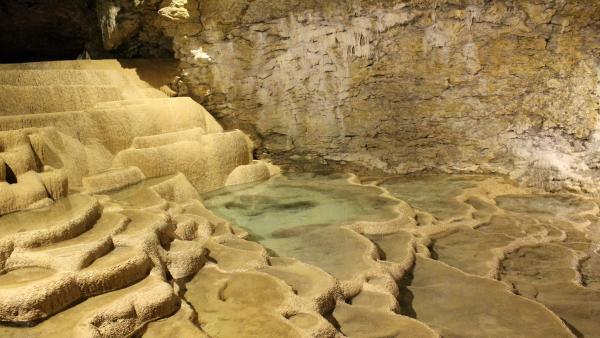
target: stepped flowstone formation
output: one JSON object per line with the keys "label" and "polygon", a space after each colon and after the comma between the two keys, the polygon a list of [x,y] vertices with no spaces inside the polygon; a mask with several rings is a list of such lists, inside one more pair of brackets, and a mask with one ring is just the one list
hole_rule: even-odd
{"label": "stepped flowstone formation", "polygon": [[156,61],[99,60],[0,65],[0,337],[415,337],[592,337],[600,335],[599,206],[596,198],[571,194],[549,194],[518,186],[501,176],[456,176],[360,178],[349,174],[328,177],[281,175],[277,166],[253,159],[253,144],[242,131],[225,131],[207,111],[188,97],[168,97],[172,92],[155,84],[168,83],[168,67]]}

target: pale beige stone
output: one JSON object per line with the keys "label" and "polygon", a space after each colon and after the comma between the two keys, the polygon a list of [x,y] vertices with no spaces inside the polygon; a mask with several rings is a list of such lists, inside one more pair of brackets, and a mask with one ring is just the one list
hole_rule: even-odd
{"label": "pale beige stone", "polygon": [[85,192],[92,194],[102,193],[113,190],[121,189],[134,184],[141,182],[145,177],[139,168],[135,167],[127,167],[129,168],[115,169],[102,173],[91,176],[84,177],[82,180],[82,184]]}
{"label": "pale beige stone", "polygon": [[242,184],[261,181],[268,179],[271,175],[270,171],[268,167],[264,162],[258,161],[254,161],[253,163],[236,167],[229,175],[225,183],[225,186],[237,185]]}

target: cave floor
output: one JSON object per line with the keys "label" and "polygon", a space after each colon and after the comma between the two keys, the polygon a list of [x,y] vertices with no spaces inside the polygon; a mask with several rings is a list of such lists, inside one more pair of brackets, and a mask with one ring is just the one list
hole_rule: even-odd
{"label": "cave floor", "polygon": [[[33,241],[39,231],[65,231],[64,240],[53,243],[38,243],[9,251],[6,270],[0,276],[0,292],[5,300],[20,299],[12,308],[2,307],[2,312],[40,311],[45,320],[5,322],[0,326],[0,337],[59,337],[72,328],[74,336],[91,328],[101,336],[120,336],[122,328],[139,336],[279,337],[311,336],[386,337],[600,337],[600,224],[598,200],[574,194],[547,194],[520,187],[502,176],[461,176],[381,177],[363,181],[352,175],[292,174],[276,176],[264,182],[229,187],[189,200],[164,197],[178,195],[155,193],[168,183],[174,192],[182,183],[180,174],[151,180],[114,192],[93,195],[75,194],[49,207],[10,214],[0,218],[0,243]],[[105,325],[107,318],[121,325]]]}

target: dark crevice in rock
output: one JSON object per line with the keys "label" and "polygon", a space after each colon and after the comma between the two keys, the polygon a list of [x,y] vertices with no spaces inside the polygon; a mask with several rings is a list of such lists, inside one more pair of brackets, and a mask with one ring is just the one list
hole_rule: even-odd
{"label": "dark crevice in rock", "polygon": [[567,321],[565,319],[561,318],[561,319],[571,332],[578,338],[583,338],[586,336],[578,330],[572,325]]}
{"label": "dark crevice in rock", "polygon": [[333,315],[333,313],[334,309],[331,309],[331,311],[327,313],[323,314],[322,313],[323,318],[324,318],[333,325],[335,329],[341,332],[341,326],[338,321],[337,321]]}
{"label": "dark crevice in rock", "polygon": [[5,164],[5,178],[7,183],[12,184],[16,184],[18,180],[16,175],[12,169],[8,164]]}
{"label": "dark crevice in rock", "polygon": [[428,247],[430,253],[430,257],[435,260],[437,260],[439,259],[439,255],[438,254],[435,250],[436,239],[432,239],[430,244]]}
{"label": "dark crevice in rock", "polygon": [[414,299],[414,295],[409,288],[414,278],[414,270],[416,263],[414,263],[410,270],[407,270],[402,278],[397,282],[399,290],[399,294],[398,301],[400,305],[400,310],[397,312],[402,315],[417,319],[417,314],[412,304]]}
{"label": "dark crevice in rock", "polygon": [[99,30],[96,24],[95,0],[65,0],[59,1],[27,0],[25,1],[3,1],[0,5],[0,63],[24,62],[50,60],[78,59],[86,50],[91,51],[98,50],[99,41]]}

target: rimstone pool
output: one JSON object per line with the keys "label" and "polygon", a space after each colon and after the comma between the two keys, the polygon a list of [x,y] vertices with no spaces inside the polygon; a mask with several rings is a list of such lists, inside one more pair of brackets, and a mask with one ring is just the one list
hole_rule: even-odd
{"label": "rimstone pool", "polygon": [[[43,305],[47,319],[26,321],[26,326],[0,325],[2,337],[39,336],[61,337],[64,319],[79,323],[74,330],[84,332],[107,316],[119,316],[145,337],[160,337],[170,333],[184,336],[253,337],[269,332],[275,337],[315,336],[382,337],[399,336],[422,337],[594,337],[600,335],[600,273],[598,200],[576,194],[549,194],[518,186],[503,176],[446,175],[360,178],[352,175],[321,175],[306,173],[277,175],[260,182],[232,186],[198,195],[181,174],[148,179],[120,190],[94,194],[75,194],[49,207],[12,214],[0,218],[4,246],[17,245],[5,261],[6,268],[0,276],[0,292],[6,296],[1,302],[26,308],[28,318],[37,318],[37,298],[18,300],[24,290],[39,290],[56,301]],[[78,234],[47,244],[39,215],[45,215],[49,221]],[[158,312],[138,312],[137,322],[117,309],[146,307],[153,307]],[[155,264],[162,264],[169,273],[162,276]],[[162,278],[174,283],[176,293]]]}
{"label": "rimstone pool", "polygon": [[122,337],[261,338],[600,338],[600,0],[25,0],[0,2],[0,338],[118,338]]}
{"label": "rimstone pool", "polygon": [[[269,249],[272,255],[294,258],[322,269],[340,281],[347,301],[332,312],[344,333],[364,333],[358,314],[365,319],[367,311],[391,311],[412,317],[442,332],[444,336],[462,336],[486,331],[491,335],[517,335],[527,332],[527,336],[567,336],[566,327],[582,336],[593,336],[600,333],[600,291],[597,272],[590,272],[599,267],[597,202],[573,195],[531,194],[502,177],[445,175],[372,179],[367,186],[356,184],[358,178],[336,175],[330,177],[306,174],[275,177],[266,182],[224,189],[203,195],[203,202],[207,208],[247,230],[251,238]],[[388,292],[374,291],[386,284],[386,276],[403,275]],[[407,205],[415,211],[412,222],[399,216]],[[499,311],[506,312],[503,321],[487,322]],[[396,332],[389,320],[384,320],[383,333]],[[540,326],[543,321],[555,325],[544,332]],[[415,262],[409,258],[413,250],[418,253]],[[362,291],[355,295],[351,289],[359,288],[362,283]]]}
{"label": "rimstone pool", "polygon": [[343,175],[328,176],[308,174],[294,174],[277,176],[267,181],[248,185],[225,188],[203,195],[202,199],[205,206],[220,216],[229,220],[249,231],[251,238],[268,247],[279,239],[297,237],[328,226],[350,224],[360,221],[384,221],[399,216],[395,208],[397,201],[385,195],[385,191],[377,187],[350,183],[351,177]]}

